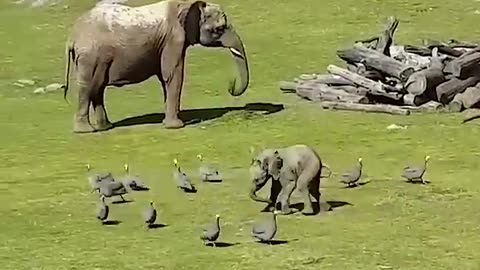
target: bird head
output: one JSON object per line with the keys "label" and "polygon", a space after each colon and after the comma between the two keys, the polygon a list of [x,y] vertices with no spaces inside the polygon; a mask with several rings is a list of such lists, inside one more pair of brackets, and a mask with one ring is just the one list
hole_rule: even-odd
{"label": "bird head", "polygon": [[150,205],[153,206],[153,200],[150,200]]}
{"label": "bird head", "polygon": [[219,213],[218,215],[217,213],[215,216],[216,219],[219,219],[220,217]]}
{"label": "bird head", "polygon": [[358,161],[361,165],[362,163],[362,158],[360,157],[359,156]]}
{"label": "bird head", "polygon": [[201,154],[198,154],[196,157],[197,157],[201,162],[203,158]]}
{"label": "bird head", "polygon": [[104,204],[105,200],[105,195],[102,194],[100,198],[100,199]]}
{"label": "bird head", "polygon": [[173,160],[174,165],[177,167],[178,165],[178,161],[175,157]]}
{"label": "bird head", "polygon": [[129,169],[129,167],[128,163],[125,163],[124,165],[124,169],[127,173]]}
{"label": "bird head", "polygon": [[90,171],[91,169],[91,165],[90,164],[86,164],[87,171]]}
{"label": "bird head", "polygon": [[425,156],[425,161],[428,161],[430,158],[430,156],[428,155]]}

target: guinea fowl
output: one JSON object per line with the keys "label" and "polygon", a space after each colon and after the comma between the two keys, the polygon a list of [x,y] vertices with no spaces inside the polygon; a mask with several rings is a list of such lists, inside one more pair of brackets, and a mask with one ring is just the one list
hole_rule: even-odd
{"label": "guinea fowl", "polygon": [[203,228],[201,237],[200,238],[204,243],[204,245],[208,245],[206,244],[212,243],[214,247],[216,247],[216,243],[215,242],[218,238],[220,234],[220,225],[219,223],[220,215],[217,214],[215,217],[215,222],[207,225]]}
{"label": "guinea fowl", "polygon": [[112,182],[104,182],[100,185],[98,190],[100,194],[106,197],[120,196],[123,202],[125,202],[126,201],[122,195],[126,194],[127,193],[127,189],[126,188],[122,182],[114,181]]}
{"label": "guinea fowl", "polygon": [[213,166],[212,165],[203,163],[203,156],[200,154],[196,157],[200,160],[201,164],[199,168],[199,174],[202,181],[213,181],[217,182],[222,181],[222,176],[217,169]]}
{"label": "guinea fowl", "polygon": [[271,216],[270,220],[264,223],[255,223],[252,228],[251,232],[253,237],[261,242],[268,242],[270,245],[272,240],[275,236],[277,232],[277,219],[278,211],[274,211]]}
{"label": "guinea fowl", "polygon": [[185,172],[181,171],[181,169],[176,158],[173,161],[176,168],[177,169],[173,172],[173,176],[176,182],[178,188],[179,188],[185,191],[195,191],[195,187],[192,184],[190,179],[186,174]]}
{"label": "guinea fowl", "polygon": [[420,166],[408,166],[404,167],[403,172],[401,176],[407,179],[407,182],[411,182],[414,180],[420,180],[422,184],[426,184],[423,178],[423,176],[426,170],[427,163],[430,158],[431,157],[427,155],[424,159],[424,164]]}
{"label": "guinea fowl", "polygon": [[356,185],[356,183],[360,178],[362,174],[362,158],[358,158],[358,164],[353,168],[342,173],[342,179],[339,181],[345,184],[349,187],[353,185]]}
{"label": "guinea fowl", "polygon": [[137,190],[135,191],[144,190],[148,190],[148,186],[147,188],[144,183],[138,176],[130,174],[129,171],[129,166],[126,162],[124,165],[124,169],[126,173],[125,177],[124,175],[121,181],[124,185],[126,187],[132,190]]}
{"label": "guinea fowl", "polygon": [[87,177],[89,183],[92,188],[92,192],[99,189],[100,185],[107,182],[111,182],[115,181],[111,173],[110,172],[96,173],[91,173],[91,166],[92,165],[88,164],[86,165],[87,169],[88,174],[89,173]]}
{"label": "guinea fowl", "polygon": [[101,199],[101,203],[97,208],[96,215],[97,219],[99,219],[103,225],[108,217],[109,211],[109,207],[105,202],[105,196],[101,196],[100,201]]}
{"label": "guinea fowl", "polygon": [[150,201],[149,205],[143,212],[143,218],[147,228],[150,228],[154,223],[157,217],[157,211],[154,207],[153,205],[153,201]]}

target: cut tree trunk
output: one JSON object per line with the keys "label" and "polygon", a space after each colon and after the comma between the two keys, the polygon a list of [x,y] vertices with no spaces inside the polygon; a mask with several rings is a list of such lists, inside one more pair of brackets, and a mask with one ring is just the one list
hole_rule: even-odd
{"label": "cut tree trunk", "polygon": [[375,50],[387,56],[390,56],[390,47],[393,42],[393,37],[399,23],[398,19],[394,17],[389,17],[384,29],[381,35],[379,36],[378,41],[376,45]]}
{"label": "cut tree trunk", "polygon": [[435,67],[432,66],[426,69],[421,70],[414,73],[410,76],[405,84],[405,88],[410,94],[417,95],[423,94],[424,92],[428,93],[431,97],[435,96],[435,88],[446,80],[441,68]]}
{"label": "cut tree trunk", "polygon": [[443,104],[449,104],[452,100],[456,94],[460,93],[464,91],[469,87],[476,85],[480,80],[480,75],[475,77],[470,77],[466,79],[461,79],[453,77],[446,81],[436,87],[436,93],[439,101]]}
{"label": "cut tree trunk", "polygon": [[440,41],[428,39],[427,39],[423,41],[423,42],[425,46],[431,49],[435,47],[439,49],[437,50],[441,53],[453,56],[454,57],[459,57],[464,53],[460,51],[453,48],[448,44]]}
{"label": "cut tree trunk", "polygon": [[458,108],[456,107],[460,106],[460,110],[462,108],[470,109],[468,108],[478,108],[480,104],[480,84],[477,84],[477,85],[473,87],[469,87],[462,93],[457,94],[451,102],[450,101],[449,107]]}
{"label": "cut tree trunk", "polygon": [[337,89],[324,84],[310,83],[305,83],[307,84],[298,85],[297,90],[297,95],[308,99],[315,102],[324,101],[332,101],[356,103],[361,103],[366,104],[370,102],[366,96],[347,92],[341,89]]}
{"label": "cut tree trunk", "polygon": [[360,75],[334,65],[329,65],[327,68],[328,72],[342,77],[358,85],[368,89],[375,92],[399,91],[395,88],[382,83],[371,80]]}
{"label": "cut tree trunk", "polygon": [[405,105],[414,106],[420,106],[430,101],[430,98],[423,94],[419,95],[407,94],[403,96],[403,102]]}
{"label": "cut tree trunk", "polygon": [[404,108],[409,110],[413,112],[429,112],[440,111],[443,107],[444,106],[440,103],[435,101],[430,101],[426,103],[419,106],[403,106],[400,108]]}
{"label": "cut tree trunk", "polygon": [[342,59],[350,63],[363,63],[366,67],[374,69],[389,75],[397,78],[403,81],[406,81],[410,75],[414,72],[414,68],[406,65],[402,63],[375,50],[369,49],[364,46],[360,44],[355,44],[353,48],[348,49],[344,50],[338,50],[337,55]]}
{"label": "cut tree trunk", "polygon": [[475,72],[477,73],[480,69],[480,53],[479,52],[471,54],[464,55],[454,60],[449,62],[445,67],[443,71],[452,75],[458,78],[464,79],[470,76]]}
{"label": "cut tree trunk", "polygon": [[403,109],[397,106],[388,105],[380,104],[358,104],[352,103],[330,102],[321,102],[321,106],[326,109],[339,110],[359,111],[368,112],[383,113],[401,115],[409,115],[410,111],[406,109]]}

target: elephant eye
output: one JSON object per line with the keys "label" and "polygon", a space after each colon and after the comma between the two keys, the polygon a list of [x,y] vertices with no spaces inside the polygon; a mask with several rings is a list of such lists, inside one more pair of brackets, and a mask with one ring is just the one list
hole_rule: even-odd
{"label": "elephant eye", "polygon": [[221,33],[225,30],[225,26],[223,25],[218,26],[211,29],[213,30],[210,30],[214,33]]}

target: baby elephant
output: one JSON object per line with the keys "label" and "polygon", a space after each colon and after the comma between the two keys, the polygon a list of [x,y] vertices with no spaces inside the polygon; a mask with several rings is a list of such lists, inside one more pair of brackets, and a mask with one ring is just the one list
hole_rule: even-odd
{"label": "baby elephant", "polygon": [[[281,202],[281,214],[288,214],[292,212],[289,206],[289,200],[292,193],[295,188],[302,194],[304,205],[303,214],[314,214],[310,193],[315,199],[318,207],[320,196],[319,188],[322,168],[325,167],[331,172],[327,166],[323,165],[318,154],[312,147],[305,145],[294,145],[289,147],[274,149],[265,149],[252,160],[250,171],[252,182],[250,189],[250,198],[256,201],[269,203],[269,207],[276,206],[277,202]],[[271,193],[269,199],[257,197],[256,193],[267,183],[270,178],[272,178]]]}

